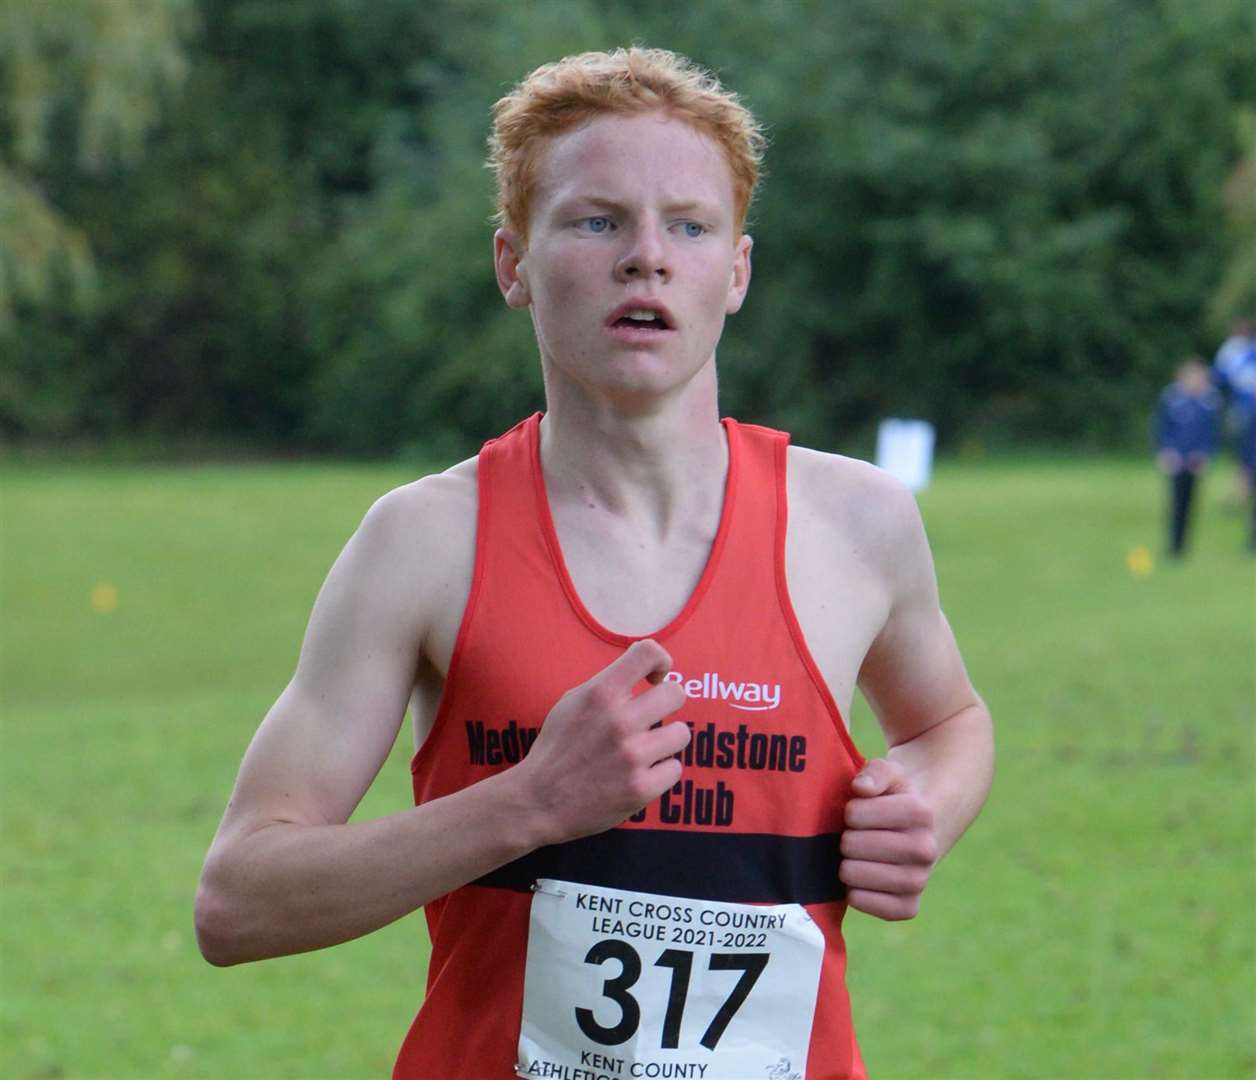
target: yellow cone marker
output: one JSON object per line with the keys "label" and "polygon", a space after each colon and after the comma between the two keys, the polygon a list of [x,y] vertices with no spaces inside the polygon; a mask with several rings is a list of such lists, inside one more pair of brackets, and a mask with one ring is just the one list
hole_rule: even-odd
{"label": "yellow cone marker", "polygon": [[1131,549],[1126,556],[1126,564],[1129,571],[1134,577],[1145,577],[1151,574],[1154,568],[1154,561],[1150,550],[1142,545]]}
{"label": "yellow cone marker", "polygon": [[90,602],[92,609],[98,613],[105,614],[113,612],[118,607],[118,590],[114,585],[106,583],[100,583],[91,591]]}

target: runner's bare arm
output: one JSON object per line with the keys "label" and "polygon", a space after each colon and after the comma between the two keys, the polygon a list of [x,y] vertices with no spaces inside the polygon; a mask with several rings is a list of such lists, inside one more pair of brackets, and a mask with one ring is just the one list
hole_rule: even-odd
{"label": "runner's bare arm", "polygon": [[933,563],[914,499],[897,484],[885,486],[887,524],[881,558],[889,584],[889,613],[861,668],[859,685],[882,726],[889,747],[886,759],[870,761],[853,783],[843,843],[842,873],[852,905],[879,917],[893,919],[914,917],[932,866],[952,847],[981,809],[991,783],[994,757],[992,725],[988,710],[972,686],[949,625],[940,608]]}
{"label": "runner's bare arm", "polygon": [[[435,482],[396,492],[376,504],[333,567],[315,605],[295,676],[262,723],[245,756],[231,800],[206,858],[196,902],[196,928],[202,952],[214,964],[230,964],[321,948],[363,935],[539,846],[602,830],[633,813],[675,782],[673,754],[689,739],[685,724],[653,725],[681,705],[674,684],[660,684],[633,698],[631,688],[643,678],[662,676],[671,661],[657,643],[641,642],[557,704],[524,763],[453,795],[376,820],[346,823],[385,760],[399,729],[437,604],[465,605],[466,586],[442,576],[442,545],[472,545],[473,527],[442,535],[439,522],[424,530],[424,522],[442,509],[442,483]],[[572,761],[582,761],[587,781],[574,799],[555,804],[552,793],[569,786]]]}

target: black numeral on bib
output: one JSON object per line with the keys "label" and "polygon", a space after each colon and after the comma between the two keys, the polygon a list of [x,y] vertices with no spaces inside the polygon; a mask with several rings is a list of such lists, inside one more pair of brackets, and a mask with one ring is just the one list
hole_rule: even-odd
{"label": "black numeral on bib", "polygon": [[[638,1031],[641,1018],[640,1004],[629,991],[639,981],[643,968],[641,957],[633,946],[619,939],[605,939],[592,946],[585,957],[584,963],[599,966],[610,960],[619,961],[619,974],[603,982],[602,995],[620,1007],[620,1020],[612,1027],[605,1027],[596,1020],[593,1010],[583,1007],[574,1008],[577,1024],[585,1036],[603,1046],[622,1045]],[[742,975],[710,1022],[700,1041],[703,1047],[714,1051],[729,1024],[748,997],[770,960],[769,953],[712,953],[709,958],[708,971],[741,971]],[[671,979],[659,1046],[664,1049],[679,1049],[681,1028],[692,972],[694,953],[688,950],[665,949],[653,966],[670,969]]]}
{"label": "black numeral on bib", "polygon": [[693,953],[685,950],[666,949],[656,962],[655,966],[672,968],[672,976],[662,1035],[661,1047],[665,1049],[676,1049],[679,1045],[680,1031],[688,989],[693,960]]}
{"label": "black numeral on bib", "polygon": [[713,1050],[730,1022],[746,999],[768,963],[769,955],[764,953],[729,954],[717,953],[710,956],[710,970],[741,970],[743,974],[729,996],[713,1018],[701,1040],[701,1045]]}
{"label": "black numeral on bib", "polygon": [[600,965],[609,960],[618,960],[621,965],[620,975],[603,983],[603,995],[617,1004],[621,1010],[621,1019],[613,1028],[605,1028],[597,1022],[591,1010],[577,1007],[575,1013],[580,1030],[589,1038],[602,1045],[617,1045],[626,1041],[636,1032],[640,1022],[640,1007],[635,998],[626,991],[639,979],[642,969],[641,960],[635,949],[625,942],[615,939],[606,939],[591,947],[585,958],[586,963]]}

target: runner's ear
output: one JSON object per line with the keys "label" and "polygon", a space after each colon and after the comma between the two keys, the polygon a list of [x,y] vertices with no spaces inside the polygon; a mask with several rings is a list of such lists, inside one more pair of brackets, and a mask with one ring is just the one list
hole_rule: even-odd
{"label": "runner's ear", "polygon": [[751,273],[751,250],[753,246],[753,238],[747,234],[742,234],[737,240],[735,248],[734,259],[726,302],[726,314],[733,314],[740,310],[750,283]]}
{"label": "runner's ear", "polygon": [[494,261],[499,288],[508,306],[519,309],[529,307],[531,299],[523,263],[526,253],[526,248],[521,238],[512,229],[500,228],[494,234]]}

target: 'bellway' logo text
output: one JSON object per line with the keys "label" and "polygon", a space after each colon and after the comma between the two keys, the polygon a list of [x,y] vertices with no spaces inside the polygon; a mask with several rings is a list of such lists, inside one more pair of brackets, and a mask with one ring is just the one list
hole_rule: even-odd
{"label": "'bellway' logo text", "polygon": [[732,707],[745,711],[769,711],[778,707],[781,696],[781,684],[725,681],[718,672],[708,672],[699,677],[688,678],[676,671],[669,671],[664,680],[679,683],[688,698],[725,701]]}

